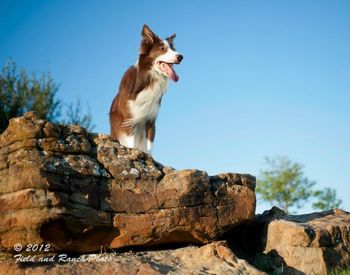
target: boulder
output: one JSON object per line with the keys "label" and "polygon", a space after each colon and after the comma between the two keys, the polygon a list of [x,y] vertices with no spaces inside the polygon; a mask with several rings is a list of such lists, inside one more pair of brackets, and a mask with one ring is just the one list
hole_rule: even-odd
{"label": "boulder", "polygon": [[227,246],[225,242],[221,241],[198,247],[192,246],[170,250],[161,250],[138,252],[131,252],[117,253],[113,252],[98,254],[88,254],[77,256],[71,256],[64,254],[58,254],[41,258],[55,261],[37,264],[41,256],[36,255],[35,262],[29,262],[29,260],[24,264],[14,263],[19,258],[2,262],[0,261],[0,274],[49,274],[53,275],[57,274],[118,274],[122,275],[145,274],[152,274],[156,275],[165,274],[227,274],[248,274],[255,275],[264,274],[243,260],[237,258]]}
{"label": "boulder", "polygon": [[85,129],[75,125],[57,125],[45,120],[39,119],[32,111],[21,117],[11,119],[8,128],[0,135],[0,251],[12,251],[15,244],[20,243],[24,250],[30,244],[50,244],[50,251],[93,252],[103,247],[118,248],[129,246],[147,246],[168,243],[189,243],[206,244],[220,238],[223,234],[239,224],[253,219],[255,211],[255,177],[248,175],[231,173],[209,176],[205,171],[195,170],[176,170],[158,163],[148,155],[137,150],[124,147],[108,135],[88,133]]}
{"label": "boulder", "polygon": [[302,215],[287,215],[284,211],[275,207],[261,215],[257,215],[253,221],[236,228],[228,234],[232,248],[239,256],[247,258],[254,265],[270,273],[299,274],[328,274],[330,271],[350,268],[350,213],[339,209]]}

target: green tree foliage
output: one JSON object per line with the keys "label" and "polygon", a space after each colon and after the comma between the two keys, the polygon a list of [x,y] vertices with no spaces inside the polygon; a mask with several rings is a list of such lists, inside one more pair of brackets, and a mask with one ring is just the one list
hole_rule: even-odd
{"label": "green tree foliage", "polygon": [[314,195],[317,201],[313,202],[312,206],[314,209],[323,210],[327,210],[340,207],[340,206],[342,202],[340,199],[338,199],[336,194],[336,190],[330,188],[326,188],[323,190],[319,190],[314,192]]}
{"label": "green tree foliage", "polygon": [[288,157],[265,158],[267,167],[267,168],[261,171],[260,177],[257,182],[257,186],[256,190],[262,200],[278,206],[288,213],[291,208],[299,208],[305,205],[309,200],[313,200],[312,208],[319,210],[326,210],[339,207],[341,203],[341,200],[337,198],[335,190],[330,188],[314,191],[313,189],[315,182],[308,179],[304,174],[302,165],[298,163],[293,163]]}
{"label": "green tree foliage", "polygon": [[59,86],[53,80],[49,72],[40,74],[39,78],[35,73],[28,74],[24,69],[18,69],[14,61],[10,60],[2,67],[0,74],[0,134],[6,129],[11,118],[20,116],[29,111],[35,111],[40,117],[54,122],[71,123],[78,124],[90,130],[93,128],[91,114],[81,115],[81,111],[80,100],[75,108],[73,104],[68,106],[62,103],[56,96]]}
{"label": "green tree foliage", "polygon": [[258,181],[257,188],[257,192],[261,197],[262,200],[275,204],[288,213],[291,207],[301,208],[313,195],[312,187],[315,185],[315,182],[310,180],[304,176],[303,167],[300,163],[294,163],[286,157],[278,157],[273,159],[269,158],[266,158],[266,165],[269,167],[265,170],[261,171],[261,175]]}
{"label": "green tree foliage", "polygon": [[56,94],[58,89],[58,85],[54,83],[49,73],[43,74],[38,78],[35,74],[29,75],[25,70],[18,70],[16,65],[11,59],[2,69],[0,73],[0,133],[6,129],[11,118],[23,115],[27,111],[33,110],[42,118],[52,120],[57,120],[60,106],[60,101],[56,99]]}

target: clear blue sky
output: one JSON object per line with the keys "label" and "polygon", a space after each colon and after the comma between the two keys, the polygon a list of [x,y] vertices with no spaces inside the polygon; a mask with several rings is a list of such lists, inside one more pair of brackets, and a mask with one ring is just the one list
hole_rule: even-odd
{"label": "clear blue sky", "polygon": [[[349,180],[350,166],[350,1],[145,1],[78,1],[58,0],[44,1],[30,0],[26,1],[0,0],[0,63],[1,67],[11,56],[20,67],[37,72],[50,70],[54,79],[61,85],[57,96],[65,102],[73,102],[78,97],[91,105],[96,132],[109,133],[108,112],[121,78],[127,67],[136,61],[142,25],[146,23],[162,38],[176,31],[176,49],[184,55],[183,63],[176,68],[181,80],[177,83],[171,83],[162,104],[157,123],[157,133],[153,155],[158,161],[176,168],[196,168],[205,170],[212,174],[228,171],[250,173],[258,176],[265,156],[288,155],[292,160],[303,164],[305,173],[309,178],[316,181],[319,188],[328,186],[336,189],[345,209],[350,210]],[[259,203],[258,211],[270,206]]]}

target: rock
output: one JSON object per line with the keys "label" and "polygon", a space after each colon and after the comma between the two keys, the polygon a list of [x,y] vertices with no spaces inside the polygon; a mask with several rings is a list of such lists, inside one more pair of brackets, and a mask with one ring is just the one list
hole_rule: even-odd
{"label": "rock", "polygon": [[[252,274],[250,275],[266,274],[256,269],[245,261],[237,258],[227,246],[224,241],[211,243],[202,247],[189,247],[170,250],[139,252],[114,253],[92,254],[66,257],[62,254],[45,257],[50,258],[54,257],[55,262],[46,264],[28,263],[20,265],[15,263],[15,259],[0,264],[0,274],[10,273],[15,274],[81,274],[123,274],[127,275],[140,274],[204,274]],[[36,256],[35,260],[38,262],[40,257]]]}
{"label": "rock", "polygon": [[11,119],[9,126],[0,136],[0,251],[13,251],[14,244],[19,243],[25,248],[29,244],[50,244],[50,251],[92,252],[99,250],[101,246],[115,248],[130,246],[147,246],[168,243],[189,243],[206,244],[218,239],[226,232],[241,223],[253,219],[255,210],[255,178],[249,175],[228,173],[210,177],[206,172],[197,170],[176,170],[170,167],[165,167],[146,154],[137,150],[124,147],[107,135],[87,133],[85,129],[75,125],[56,125],[44,120],[38,119],[31,111],[22,117]]}
{"label": "rock", "polygon": [[[243,225],[229,233],[233,249],[241,256],[249,258],[251,263],[257,266],[268,263],[264,270],[271,272],[283,272],[289,274],[326,274],[333,270],[350,268],[350,213],[338,209],[327,211],[303,215],[287,215],[281,210],[275,207],[256,217],[252,223]],[[241,247],[245,247],[245,251],[239,251]]]}
{"label": "rock", "polygon": [[177,250],[173,252],[173,255],[180,259],[185,269],[183,273],[180,272],[179,274],[197,274],[201,272],[209,274],[266,274],[256,269],[250,265],[244,260],[237,258],[233,252],[227,247],[226,242],[221,242],[215,242],[205,246],[198,248],[186,248]]}

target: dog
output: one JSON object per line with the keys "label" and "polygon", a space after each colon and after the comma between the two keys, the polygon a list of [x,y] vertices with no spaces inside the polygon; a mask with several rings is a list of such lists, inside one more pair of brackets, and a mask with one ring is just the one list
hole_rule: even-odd
{"label": "dog", "polygon": [[172,65],[181,63],[183,56],[175,50],[174,43],[175,33],[167,38],[162,40],[146,25],[144,25],[141,33],[142,37],[138,60],[135,65],[131,66],[125,73],[120,82],[119,91],[111,104],[110,113],[110,120],[111,136],[118,139],[119,143],[127,147],[136,148],[143,151],[148,154],[151,154],[153,144],[156,130],[155,124],[162,98],[167,89],[170,79],[177,83],[179,78]]}

